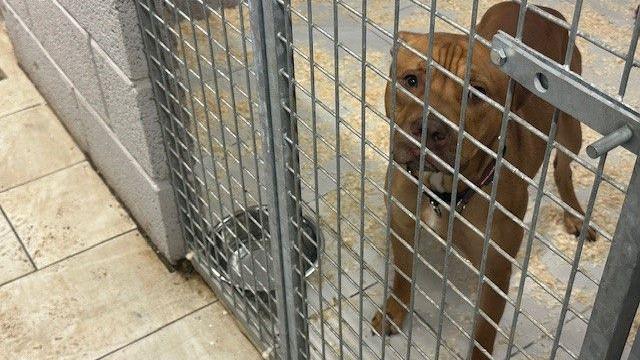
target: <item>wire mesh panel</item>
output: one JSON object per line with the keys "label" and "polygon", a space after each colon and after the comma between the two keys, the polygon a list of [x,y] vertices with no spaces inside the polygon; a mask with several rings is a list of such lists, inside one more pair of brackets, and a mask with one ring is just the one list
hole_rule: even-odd
{"label": "wire mesh panel", "polygon": [[[495,1],[269,0],[223,6],[206,1],[137,0],[164,129],[163,133],[185,236],[198,268],[230,305],[266,355],[285,358],[444,359],[527,358],[592,359],[628,357],[639,322],[633,320],[638,304],[639,212],[640,94],[640,64],[636,56],[640,21],[625,1]],[[247,245],[237,246],[247,233],[257,234]]]}
{"label": "wire mesh panel", "polygon": [[181,222],[188,252],[187,256],[243,325],[245,331],[267,356],[274,357],[280,333],[276,290],[282,288],[276,267],[280,263],[272,258],[273,239],[268,226],[276,215],[270,212],[267,187],[270,182],[262,166],[264,160],[262,127],[258,117],[258,107],[254,93],[256,75],[252,69],[253,55],[250,16],[247,3],[140,0],[136,2],[162,126],[162,131]]}
{"label": "wire mesh panel", "polygon": [[[598,3],[541,3],[557,10],[528,5],[527,23],[518,3],[490,18],[482,18],[495,1],[420,2],[416,1],[276,1],[291,22],[291,30],[277,34],[293,57],[293,69],[284,67],[281,71],[295,91],[296,109],[287,112],[297,120],[297,139],[286,141],[299,152],[297,162],[287,168],[300,180],[301,194],[294,204],[317,217],[326,241],[319,271],[307,281],[307,320],[308,346],[299,350],[298,358],[477,358],[510,356],[524,358],[578,358],[605,262],[638,150],[617,150],[596,162],[579,149],[616,129],[599,127],[587,118],[572,119],[547,102],[525,99],[542,95],[507,77],[497,79],[491,53],[493,36],[501,26],[513,37],[553,60],[559,67],[584,76],[606,95],[622,99],[622,106],[637,110],[640,93],[624,85],[638,75],[633,44],[637,42],[637,22],[628,6],[601,8]],[[541,76],[536,84],[542,88],[558,86]],[[616,36],[602,36],[604,25]],[[447,150],[439,149],[438,141],[446,142]],[[585,212],[590,226],[582,227]],[[535,30],[542,23],[548,30]]]}

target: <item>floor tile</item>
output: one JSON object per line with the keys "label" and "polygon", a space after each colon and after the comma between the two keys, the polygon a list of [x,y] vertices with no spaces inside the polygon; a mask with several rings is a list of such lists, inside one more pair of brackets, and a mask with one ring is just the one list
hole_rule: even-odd
{"label": "floor tile", "polygon": [[237,328],[231,316],[218,302],[196,312],[137,342],[107,357],[108,360],[125,359],[165,359],[169,360],[192,359],[201,359],[208,358],[215,354],[216,359],[261,359],[260,354],[254,349],[249,341]]}
{"label": "floor tile", "polygon": [[46,105],[42,105],[7,116],[0,121],[0,163],[2,167],[0,174],[0,191],[7,189],[81,161],[85,157],[57,119],[54,113]]}
{"label": "floor tile", "polygon": [[0,194],[0,203],[38,267],[47,265],[135,227],[134,223],[88,163],[85,162]]}
{"label": "floor tile", "polygon": [[0,79],[0,118],[4,117],[3,116],[34,105],[44,103],[43,99],[26,75],[22,71],[16,62],[11,44],[4,28],[4,24],[0,24],[0,69],[4,75],[5,79]]}
{"label": "floor tile", "polygon": [[148,245],[143,237],[136,232],[131,232],[0,288],[0,348],[16,359],[71,358],[94,359],[117,349],[215,300],[211,292],[199,277],[186,278],[178,273],[169,273]]}
{"label": "floor tile", "polygon": [[0,216],[0,284],[7,282],[33,270],[34,269],[9,224],[1,213]]}

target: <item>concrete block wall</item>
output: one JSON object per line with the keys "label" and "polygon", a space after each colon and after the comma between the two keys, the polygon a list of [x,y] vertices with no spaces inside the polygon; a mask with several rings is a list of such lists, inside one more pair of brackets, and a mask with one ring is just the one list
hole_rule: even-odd
{"label": "concrete block wall", "polygon": [[81,147],[88,155],[107,182],[126,205],[133,216],[162,253],[172,262],[184,256],[184,246],[178,223],[178,218],[170,185],[161,134],[156,111],[134,4],[132,0],[0,0],[7,28],[21,65]]}

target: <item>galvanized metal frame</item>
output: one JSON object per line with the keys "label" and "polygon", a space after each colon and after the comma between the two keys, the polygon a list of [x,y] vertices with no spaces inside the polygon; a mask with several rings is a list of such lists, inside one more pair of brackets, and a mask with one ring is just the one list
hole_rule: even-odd
{"label": "galvanized metal frame", "polygon": [[[178,35],[182,50],[182,62],[184,69],[182,81],[186,81],[192,114],[196,114],[195,105],[196,100],[191,85],[191,78],[195,69],[188,68],[185,49],[186,43],[186,38],[182,33],[181,27],[178,26]],[[169,4],[175,25],[180,23],[179,16],[183,17],[189,22],[193,32],[194,51],[198,54],[198,48],[193,21],[191,14],[191,5],[186,8],[186,14],[174,4]],[[207,171],[204,159],[199,132],[195,130],[196,156],[201,167],[205,193],[211,203],[211,193],[208,189],[207,182]],[[231,199],[231,205],[230,214],[236,214],[238,208],[245,210],[248,208],[246,194],[247,193],[243,192],[242,203],[233,195],[232,182],[232,177],[227,173],[226,180],[228,188],[227,190]],[[207,108],[206,94],[203,84],[203,80],[199,82],[204,100],[205,118],[207,125],[207,133],[211,132],[209,121],[209,112]],[[238,133],[238,116],[235,110],[236,106],[234,91],[231,91],[231,100],[235,129],[235,133]],[[242,301],[245,307],[245,318],[249,322],[246,313],[250,308],[252,312],[257,313],[258,309],[252,306],[251,302],[247,298],[246,294],[242,293]],[[240,228],[249,229],[247,221],[243,224],[233,221],[233,230],[227,229],[233,234],[238,234]],[[213,171],[213,180],[217,186],[218,195],[218,199],[221,199],[220,185],[221,181],[218,176],[215,165]],[[229,56],[227,52],[226,59],[226,65],[229,72],[229,79],[232,90],[234,85]],[[217,101],[220,100],[217,75],[217,70],[214,74],[215,95],[217,95]],[[196,60],[197,66],[197,75],[201,79],[203,75],[200,56]],[[264,327],[253,323],[253,330],[259,332],[261,339]],[[223,156],[225,168],[229,168],[229,157],[226,151]],[[241,169],[243,169],[239,142],[238,145],[238,163]],[[211,138],[209,135],[208,144],[209,150],[214,162],[215,160],[212,149]],[[228,48],[226,29],[226,23],[223,27],[225,42],[224,47]],[[240,172],[240,181],[242,188],[245,188],[244,181],[244,171]],[[224,130],[222,133],[222,146],[226,148],[226,138]],[[220,214],[224,214],[226,212],[223,208],[222,202],[219,202]],[[220,112],[220,107],[218,104],[218,119],[222,122],[222,116]],[[244,284],[245,271],[240,271],[240,275]],[[207,17],[207,29],[209,40],[211,35]],[[266,308],[265,303],[258,299],[258,305]],[[225,225],[221,216],[217,216],[217,221]],[[213,56],[211,65],[215,70],[216,66]],[[224,24],[224,10],[222,10],[222,20]],[[234,306],[237,306],[237,302],[234,296]],[[251,269],[245,268],[249,273],[252,273]],[[221,256],[216,252],[216,257]],[[263,320],[259,317],[258,321]]]}
{"label": "galvanized metal frame", "polygon": [[293,199],[300,199],[300,183],[290,169],[298,169],[298,155],[294,148],[297,141],[297,127],[290,114],[296,107],[293,83],[283,76],[283,72],[293,74],[293,61],[291,51],[281,40],[281,36],[291,37],[291,21],[284,5],[274,1],[257,2],[252,3],[252,26],[256,45],[262,40],[263,47],[254,48],[259,87],[263,89],[261,95],[262,124],[266,135],[264,139],[268,156],[273,161],[266,166],[270,179],[270,205],[277,216],[271,217],[270,229],[272,234],[277,234],[277,241],[273,242],[274,255],[279,257],[281,285],[279,291],[279,316],[283,319],[281,331],[282,358],[296,359],[307,349],[306,310],[304,303],[306,295],[303,271],[298,252],[300,248],[301,227],[297,229],[292,220],[296,219],[295,224],[301,224],[300,218],[301,210]]}
{"label": "galvanized metal frame", "polygon": [[628,334],[640,301],[640,236],[640,223],[638,219],[638,209],[640,209],[640,161],[636,160],[633,173],[609,254],[602,277],[580,354],[580,359],[619,359],[624,349]]}
{"label": "galvanized metal frame", "polygon": [[[190,132],[190,123],[193,119],[195,102],[205,107],[207,133],[211,132],[209,125],[209,115],[221,122],[220,101],[218,96],[218,115],[206,109],[206,91],[211,92],[215,95],[219,94],[218,80],[214,81],[216,90],[209,88],[205,91],[202,80],[198,81],[205,101],[195,98],[190,83],[190,77],[202,78],[201,58],[197,59],[197,69],[186,68],[185,45],[198,47],[194,32],[193,44],[187,44],[179,28],[177,33],[172,27],[184,19],[191,22],[192,30],[194,25],[190,6],[200,6],[205,14],[216,12],[202,1],[185,8],[178,8],[174,2],[156,0],[139,0],[136,4],[148,62],[153,82],[153,87],[162,125],[162,132],[169,162],[171,175],[187,247],[192,262],[225,303],[241,319],[245,333],[269,355],[279,345],[275,337],[274,324],[279,317],[272,315],[268,325],[262,317],[252,321],[248,318],[263,310],[269,313],[271,305],[257,299],[258,308],[250,306],[245,293],[235,291],[219,279],[220,273],[214,267],[219,266],[221,253],[210,254],[208,245],[213,241],[210,233],[213,222],[223,223],[222,214],[233,214],[236,210],[223,207],[223,197],[214,159],[213,169],[205,169],[203,151],[208,151],[208,155],[213,155],[211,138],[201,140],[196,130],[195,135]],[[247,209],[246,193],[242,204],[230,193],[232,186],[230,181],[239,181],[227,174],[227,191],[231,197],[231,206]],[[249,224],[233,223],[234,230],[228,229],[232,234],[243,228],[245,232]],[[217,215],[211,208],[212,196],[220,203]],[[207,177],[211,178],[217,190],[215,195],[209,190]],[[214,51],[211,39],[210,28],[207,20],[207,32],[209,39],[209,51]],[[244,69],[249,77],[246,48],[244,52]],[[220,71],[215,64],[208,63],[214,70],[214,79]],[[254,136],[253,150],[256,166],[258,161]],[[262,226],[262,219],[250,219],[256,226]],[[246,98],[251,102],[251,91],[248,82]],[[236,134],[238,130],[238,115],[234,113]],[[244,188],[244,180],[241,173],[240,183]],[[224,161],[227,167],[229,162],[225,153]],[[174,54],[182,49],[182,57]],[[259,174],[255,174],[257,182],[260,183]],[[258,264],[268,268],[271,264]],[[226,67],[230,67],[228,55]],[[270,236],[265,231],[262,236]],[[231,105],[235,110],[235,101]],[[242,270],[239,276],[245,276]],[[210,61],[215,61],[212,54]],[[241,31],[244,38],[244,27]],[[271,303],[272,297],[266,300]],[[251,269],[246,269],[250,275]]]}
{"label": "galvanized metal frame", "polygon": [[[395,0],[391,33],[368,16],[368,0],[362,0],[359,10],[346,1],[332,0],[333,32],[320,28],[314,22],[312,2],[307,0],[305,15],[295,9],[290,0],[249,1],[251,36],[245,33],[244,20],[237,31],[242,38],[243,54],[240,60],[231,54],[225,9],[207,0],[135,0],[141,27],[183,234],[196,267],[237,316],[252,339],[269,358],[308,359],[318,354],[323,358],[335,356],[364,358],[373,353],[383,359],[390,350],[395,356],[432,358],[415,343],[412,322],[427,326],[415,311],[416,295],[424,296],[439,312],[437,328],[432,331],[436,344],[433,357],[439,359],[442,347],[453,353],[443,339],[443,322],[452,322],[468,342],[467,359],[475,346],[491,357],[474,339],[474,333],[464,330],[445,309],[448,289],[473,308],[472,327],[481,318],[489,319],[478,304],[484,286],[489,286],[515,308],[509,329],[489,321],[508,342],[507,355],[514,349],[531,358],[514,340],[519,320],[523,316],[553,341],[551,358],[561,349],[573,359],[615,359],[621,356],[640,298],[640,244],[633,236],[640,232],[637,216],[640,206],[640,164],[637,160],[628,187],[603,172],[608,150],[621,146],[638,155],[640,151],[640,115],[623,101],[632,69],[640,67],[634,56],[640,32],[640,18],[636,18],[627,54],[623,54],[597,38],[578,29],[583,1],[577,0],[571,22],[558,19],[523,0],[519,1],[520,11],[515,39],[503,33],[486,40],[475,34],[479,0],[472,1],[471,26],[467,28],[438,10],[436,0],[427,5],[415,0],[409,2],[429,12],[430,39],[438,19],[469,36],[466,64],[470,64],[476,42],[492,48],[508,60],[500,65],[510,78],[505,104],[498,104],[471,86],[469,65],[462,79],[432,60],[432,41],[426,53],[421,53],[399,39],[400,0]],[[391,236],[399,238],[388,225],[391,204],[401,207],[415,222],[415,245],[423,234],[428,234],[446,249],[442,273],[405,243],[412,256],[413,274],[419,265],[427,268],[443,281],[439,301],[412,282],[407,331],[399,330],[407,345],[403,351],[387,347],[383,333],[379,354],[363,340],[369,323],[362,309],[371,299],[365,292],[366,244],[385,257],[384,276],[373,277],[384,286],[383,299],[393,295],[388,292],[389,271],[400,271],[391,267],[389,251]],[[454,175],[451,202],[441,201],[423,182],[423,175],[413,180],[419,188],[416,209],[407,209],[374,180],[366,176],[366,149],[370,149],[409,177],[409,173],[393,160],[393,141],[388,152],[368,142],[364,118],[368,110],[389,124],[391,139],[398,132],[421,147],[419,173],[424,171],[425,157],[435,155],[426,146],[427,116],[433,115],[458,132],[454,165],[435,159]],[[271,257],[267,264],[257,264],[271,270],[275,295],[255,300],[214,278],[224,255],[210,246],[215,243],[210,232],[214,223],[224,224],[224,215],[247,209],[252,201],[269,207],[268,232],[262,219],[249,219],[263,229],[262,237],[271,241]],[[318,164],[318,143],[335,151],[337,202],[337,259],[329,259],[338,269],[337,286],[325,283],[321,260],[318,265],[319,281],[317,288],[305,279],[303,267],[308,260],[302,253],[302,239],[311,236],[302,230],[302,213],[311,213],[317,224],[321,224],[318,177],[329,173]],[[407,48],[427,62],[427,84],[433,70],[443,74],[462,86],[463,92],[459,126],[429,105],[429,91],[419,100],[396,83],[396,56],[398,47]],[[563,152],[595,175],[584,217],[544,188],[552,150]],[[585,40],[624,61],[617,99],[596,88],[568,69],[577,37]],[[393,115],[396,95],[401,92],[424,105],[421,139],[413,139],[367,101],[367,70],[391,84]],[[465,257],[452,246],[454,220],[462,222],[484,240],[480,268],[466,264],[478,278],[475,299],[470,299],[448,279],[451,255],[461,260]],[[569,43],[563,64],[556,63],[522,45],[524,14],[528,9],[569,30]],[[559,207],[585,221],[572,260],[536,230],[542,199],[550,199]],[[536,94],[556,106],[549,133],[542,133],[510,110],[515,83],[536,91],[531,74],[544,73],[555,90]],[[503,158],[508,124],[513,121],[547,142],[540,178],[535,181]],[[470,93],[502,112],[499,144],[495,152],[465,131],[465,114]],[[503,167],[517,175],[536,190],[531,224],[526,224],[497,201],[497,187]],[[590,156],[600,159],[596,167],[555,142],[559,111],[569,113],[604,136],[586,150]],[[572,267],[564,294],[557,294],[528,271],[532,245],[537,240]],[[460,152],[463,140],[471,142],[496,160],[496,170],[490,192],[485,192],[460,173]],[[530,279],[562,305],[557,328],[549,331],[522,309],[525,279]],[[213,141],[227,150],[226,131],[239,135],[239,121],[252,125],[254,174],[249,174],[258,184],[258,196],[233,193],[234,184],[246,189],[242,151],[252,147],[239,141],[235,145],[239,158],[225,151],[220,160],[214,156]],[[627,194],[616,231],[613,235],[590,221],[599,189],[602,182]],[[506,254],[491,237],[493,218],[496,209],[526,230],[523,264]],[[613,243],[601,280],[579,265],[588,226]],[[497,251],[522,275],[515,300],[484,275],[489,249]],[[485,229],[477,229],[454,208],[459,182],[464,184],[490,203]],[[337,317],[352,309],[358,312],[357,325],[338,323],[336,330],[320,316],[319,328],[309,322],[309,294],[316,291],[320,315],[324,313],[324,293],[328,290],[337,291]],[[371,27],[392,40],[391,76],[368,61],[367,33]],[[592,314],[586,317],[569,304],[578,272],[599,287]],[[434,197],[441,207],[450,212],[446,238],[440,237],[419,217],[425,194]],[[575,354],[560,342],[566,315],[570,313],[589,326],[579,355]],[[340,41],[339,11],[345,11],[360,20],[361,42],[357,51]],[[342,224],[358,233],[360,245],[345,255],[355,257],[360,267],[356,276],[343,272]],[[361,78],[359,92],[340,82],[340,53],[346,54],[360,63]],[[232,60],[242,63],[247,89],[239,92],[250,102],[250,120],[238,113]],[[361,129],[346,126],[340,110],[342,92],[360,100]],[[334,69],[326,69],[314,60],[314,42],[318,35],[332,42]],[[375,248],[365,229],[365,216],[370,216],[386,227],[386,249]],[[365,204],[365,186],[371,186],[388,198],[386,215],[374,214]],[[335,117],[335,146],[318,134],[316,114],[320,109]],[[346,129],[359,143],[359,164],[352,163],[341,155],[340,134]],[[316,96],[316,72],[333,81],[335,102],[328,105]],[[359,176],[360,194],[343,191],[341,181],[343,161]],[[203,53],[195,34],[204,30],[195,23],[195,8],[206,17],[209,59],[198,54]],[[297,45],[292,30],[293,16],[307,26],[308,54]],[[353,223],[341,215],[342,196],[359,203],[359,222]],[[310,65],[310,88],[305,88],[295,77],[294,56]],[[195,120],[196,107],[204,107],[207,139],[190,130]],[[311,99],[310,125],[306,124],[296,105],[296,92]],[[299,123],[314,135],[310,154],[298,142]],[[212,41],[210,14],[221,20],[224,42]],[[344,280],[358,287],[357,304],[353,306],[343,295]],[[314,164],[312,180],[304,179],[300,170],[301,156]],[[228,169],[233,161],[240,167],[240,178],[217,172],[218,165]],[[224,104],[233,112],[233,128],[226,128],[221,110]],[[219,81],[229,81],[231,91],[229,101],[222,98]],[[312,190],[316,201],[312,205],[302,202],[302,188]],[[347,331],[357,334],[357,349],[342,342]],[[212,139],[210,123],[219,122],[223,139]],[[227,229],[232,235],[250,227],[247,220]],[[185,49],[196,53],[196,68],[189,68]],[[253,104],[259,108],[260,134],[254,127]],[[214,51],[226,52],[223,66],[215,63]],[[213,87],[205,83],[205,69],[213,68]],[[192,39],[182,32],[180,22],[190,22]],[[327,346],[326,336],[337,336],[340,347]],[[207,95],[215,98],[217,113],[208,109]],[[252,79],[257,85],[256,99],[252,99]],[[247,43],[253,50],[253,64],[249,61]],[[262,141],[263,154],[258,155],[256,141]],[[225,192],[230,196],[230,209],[224,205]],[[630,353],[640,351],[636,340]],[[269,317],[255,317],[263,310]],[[310,339],[319,336],[319,346]],[[573,90],[571,98],[561,96]],[[206,168],[210,156],[213,168]],[[378,305],[384,314],[386,303]]]}

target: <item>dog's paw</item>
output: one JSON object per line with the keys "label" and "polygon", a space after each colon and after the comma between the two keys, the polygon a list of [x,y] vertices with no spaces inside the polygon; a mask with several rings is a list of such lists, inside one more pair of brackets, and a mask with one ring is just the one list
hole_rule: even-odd
{"label": "dog's paw", "polygon": [[[582,229],[583,221],[579,219],[571,214],[565,212],[564,219],[564,224],[567,231],[579,238],[581,230]],[[592,242],[596,241],[596,232],[594,228],[588,226],[587,234],[585,234],[585,241]]]}
{"label": "dog's paw", "polygon": [[399,330],[398,326],[391,313],[387,312],[386,319],[381,310],[373,318],[371,322],[373,327],[373,331],[379,335],[385,334],[386,335],[391,335],[398,334]]}

